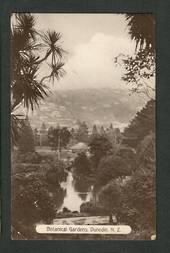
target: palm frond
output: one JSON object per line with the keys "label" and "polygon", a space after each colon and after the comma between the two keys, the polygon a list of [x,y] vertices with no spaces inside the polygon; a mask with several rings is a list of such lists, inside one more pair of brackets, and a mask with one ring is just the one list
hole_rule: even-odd
{"label": "palm frond", "polygon": [[52,71],[51,72],[51,77],[53,81],[53,83],[55,78],[58,80],[66,74],[66,72],[63,68],[64,64],[63,62],[57,61],[57,62],[56,64],[50,63],[52,64],[48,64]]}
{"label": "palm frond", "polygon": [[28,13],[17,13],[16,15],[15,13],[16,19],[17,24],[15,26],[15,30],[19,30],[28,35],[34,40],[35,40],[36,32],[34,28],[35,26],[36,21],[34,16]]}
{"label": "palm frond", "polygon": [[66,51],[62,49],[62,47],[57,44],[58,42],[61,38],[62,37],[61,33],[58,33],[54,31],[49,31],[49,29],[46,33],[42,34],[42,39],[44,43],[44,47],[46,47],[51,51],[52,55],[52,60],[54,64],[55,58],[62,58],[63,54],[67,52]]}
{"label": "palm frond", "polygon": [[54,46],[56,43],[57,42],[61,39],[62,36],[61,33],[53,31],[48,30],[46,33],[42,34],[42,38],[45,44],[46,45],[50,46]]}
{"label": "palm frond", "polygon": [[[16,80],[12,87],[14,100],[20,102],[23,100],[23,103],[25,107],[30,108],[33,110],[35,105],[38,105],[39,101],[45,97],[46,96],[48,96],[48,92],[49,88],[45,85],[37,81],[37,74],[39,67],[39,65],[32,65],[29,63],[31,62],[26,59],[21,69],[22,70],[22,74],[18,73],[20,74],[14,79]],[[32,60],[33,62],[34,60],[34,56]]]}
{"label": "palm frond", "polygon": [[[47,33],[41,33],[35,29],[35,18],[32,14],[26,13],[16,13],[15,16],[15,20],[11,27],[11,98],[11,109],[13,110],[22,104],[28,109],[31,108],[32,111],[35,106],[39,105],[40,100],[44,99],[49,93],[49,89],[43,82],[45,78],[57,79],[57,80],[65,74],[65,72],[63,68],[64,64],[60,61],[62,57],[65,52],[62,48],[58,43],[61,38],[61,34],[54,31],[47,31]],[[51,68],[47,76],[43,77],[40,82],[38,77],[40,65],[46,61],[46,62]],[[16,126],[17,119],[13,118],[13,125]],[[45,54],[42,57],[41,50],[45,50]],[[15,135],[15,128],[13,128],[13,135]]]}
{"label": "palm frond", "polygon": [[129,33],[131,37],[132,40],[135,40],[136,44],[136,50],[139,45],[140,49],[144,49],[144,47],[149,49],[152,51],[154,51],[155,42],[154,33],[154,27],[155,23],[154,20],[154,16],[151,14],[127,14],[125,15],[127,22],[128,20]]}

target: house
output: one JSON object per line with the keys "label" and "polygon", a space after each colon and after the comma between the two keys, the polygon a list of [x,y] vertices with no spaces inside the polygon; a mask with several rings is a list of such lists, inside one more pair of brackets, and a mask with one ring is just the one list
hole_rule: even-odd
{"label": "house", "polygon": [[70,147],[70,150],[74,153],[87,152],[88,150],[88,145],[82,142],[80,142]]}

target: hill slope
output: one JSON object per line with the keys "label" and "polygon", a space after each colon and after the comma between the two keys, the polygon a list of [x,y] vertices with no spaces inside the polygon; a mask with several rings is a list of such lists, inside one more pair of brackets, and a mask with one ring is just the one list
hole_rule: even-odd
{"label": "hill slope", "polygon": [[34,127],[38,127],[44,122],[48,125],[57,125],[57,124],[70,126],[70,127],[74,126],[77,119],[87,122],[90,127],[94,124],[97,124],[106,126],[112,122],[113,124],[121,127],[129,122],[129,121],[135,114],[145,103],[143,99],[138,96],[129,96],[128,91],[108,88],[103,88],[101,89],[94,89],[72,90],[64,90],[54,91],[52,95],[45,100],[41,105],[39,110],[36,110],[34,114],[30,116],[31,123]]}

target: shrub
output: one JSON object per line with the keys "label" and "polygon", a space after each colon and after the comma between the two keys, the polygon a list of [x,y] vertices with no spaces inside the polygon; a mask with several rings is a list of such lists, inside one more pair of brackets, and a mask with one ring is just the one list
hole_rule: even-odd
{"label": "shrub", "polygon": [[102,215],[106,214],[105,215],[107,214],[107,210],[104,208],[106,207],[104,207],[98,203],[96,204],[93,202],[84,202],[86,203],[82,203],[80,207],[80,212],[89,213],[87,214],[96,215]]}

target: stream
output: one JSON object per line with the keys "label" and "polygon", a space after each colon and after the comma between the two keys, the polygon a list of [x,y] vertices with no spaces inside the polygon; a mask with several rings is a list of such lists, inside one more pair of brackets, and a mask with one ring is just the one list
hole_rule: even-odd
{"label": "stream", "polygon": [[92,193],[90,192],[79,192],[75,190],[74,183],[73,174],[70,170],[68,173],[68,175],[66,181],[61,183],[60,186],[64,189],[66,190],[66,194],[64,198],[63,203],[60,208],[59,211],[63,211],[62,210],[64,207],[70,210],[71,211],[76,211],[80,212],[80,208],[81,204],[85,202],[90,201],[91,197],[92,197]]}

